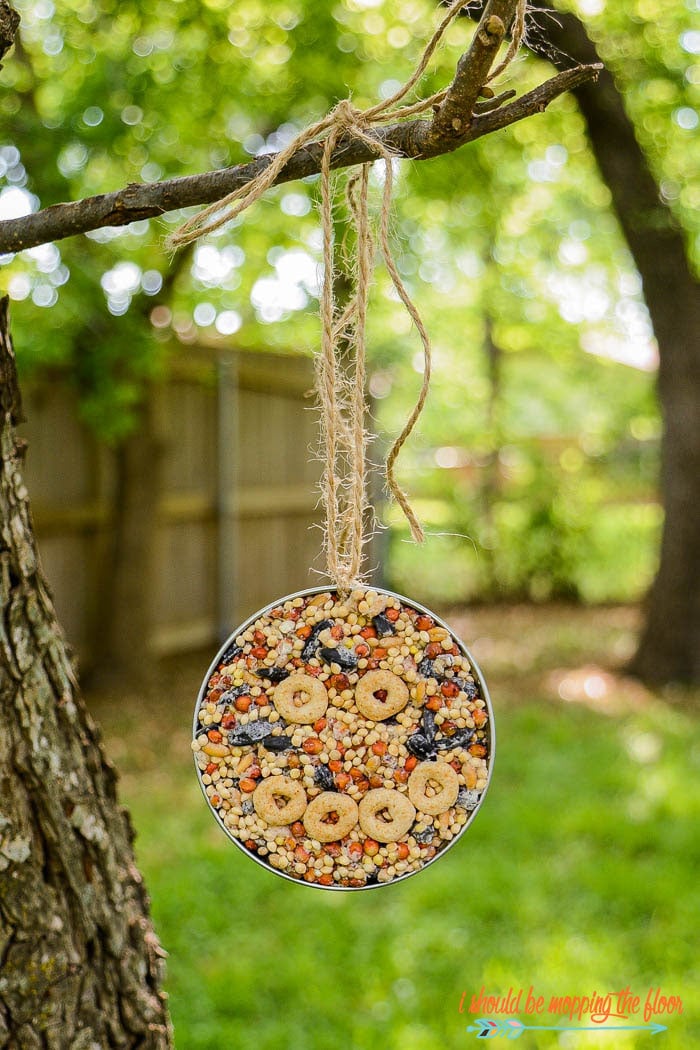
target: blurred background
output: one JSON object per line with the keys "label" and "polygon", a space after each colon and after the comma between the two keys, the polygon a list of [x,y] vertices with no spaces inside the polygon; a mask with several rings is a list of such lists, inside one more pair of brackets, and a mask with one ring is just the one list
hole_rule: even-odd
{"label": "blurred background", "polygon": [[[491,684],[499,722],[499,756],[491,797],[464,843],[428,873],[386,894],[328,895],[281,884],[234,852],[206,814],[189,767],[187,722],[200,680],[221,639],[257,607],[318,580],[320,544],[312,354],[317,347],[320,240],[317,179],[278,187],[240,221],[169,259],[162,239],[184,216],[174,214],[0,257],[0,282],[13,301],[13,329],[26,400],[27,476],[45,568],[134,814],[157,925],[167,949],[177,1042],[181,1048],[312,1046],[458,1047],[470,1039],[456,1010],[462,991],[539,984],[544,995],[655,985],[686,999],[685,1017],[668,1020],[667,1047],[692,1046],[699,972],[688,934],[700,911],[697,895],[700,740],[696,692],[649,689],[624,675],[647,615],[643,603],[658,566],[663,513],[659,492],[661,417],[656,393],[659,346],[687,390],[693,369],[679,370],[677,346],[690,345],[688,320],[698,257],[700,28],[697,0],[656,5],[646,0],[579,0],[529,18],[529,43],[502,80],[524,92],[595,46],[610,73],[588,95],[562,97],[546,112],[439,159],[397,164],[393,225],[397,261],[434,342],[434,378],[427,408],[400,461],[400,476],[429,535],[423,547],[413,546],[398,511],[384,502],[379,468],[371,474],[381,529],[369,550],[372,579],[445,612],[472,648]],[[431,0],[204,0],[66,0],[18,0],[21,35],[1,74],[0,219],[140,182],[228,166],[277,149],[348,93],[361,108],[391,94],[408,76],[437,17]],[[421,347],[384,271],[378,270],[369,317],[369,386],[375,463],[401,428],[420,387]],[[425,94],[444,86],[474,30],[467,16],[453,26],[424,83]],[[610,1036],[524,1035],[523,1047],[610,1045]],[[696,587],[697,564],[682,544],[676,555],[687,592]],[[632,1048],[649,1036],[617,1033],[615,1046]],[[670,378],[662,390],[674,418]]]}

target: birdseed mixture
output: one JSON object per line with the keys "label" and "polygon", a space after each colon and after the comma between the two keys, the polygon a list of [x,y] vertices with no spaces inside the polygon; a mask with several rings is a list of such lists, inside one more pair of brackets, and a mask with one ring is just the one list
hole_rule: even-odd
{"label": "birdseed mixture", "polygon": [[477,808],[488,781],[491,749],[490,710],[470,662],[457,639],[425,610],[413,608],[405,599],[375,589],[354,591],[343,599],[331,590],[291,598],[261,615],[231,642],[205,684],[196,713],[192,747],[200,779],[210,805],[231,836],[263,862],[292,878],[321,886],[357,888],[388,883],[422,869],[461,832]]}

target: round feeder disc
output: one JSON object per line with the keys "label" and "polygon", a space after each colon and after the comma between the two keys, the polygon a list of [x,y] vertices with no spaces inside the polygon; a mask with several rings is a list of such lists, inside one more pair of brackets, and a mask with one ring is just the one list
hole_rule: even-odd
{"label": "round feeder disc", "polygon": [[462,837],[482,803],[493,769],[495,734],[493,711],[484,678],[466,646],[437,615],[413,600],[380,588],[356,588],[346,595],[325,586],[282,597],[245,620],[223,644],[203,680],[195,706],[192,747],[199,784],[220,827],[241,850],[258,863],[286,879],[329,890],[369,889],[401,882],[435,862]]}

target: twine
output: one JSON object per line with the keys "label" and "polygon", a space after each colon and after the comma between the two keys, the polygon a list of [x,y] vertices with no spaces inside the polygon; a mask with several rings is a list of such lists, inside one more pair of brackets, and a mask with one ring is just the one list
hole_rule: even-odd
{"label": "twine", "polygon": [[[321,349],[316,366],[316,386],[321,412],[321,457],[325,466],[320,489],[325,512],[324,541],[328,575],[342,592],[361,582],[367,511],[365,401],[366,315],[376,249],[370,228],[368,198],[370,163],[363,164],[347,181],[346,200],[356,238],[351,264],[351,293],[347,305],[340,311],[335,299],[335,248],[333,232],[333,195],[332,156],[340,137],[349,134],[367,144],[385,166],[378,235],[379,249],[396,292],[416,327],[422,344],[424,365],[422,384],[416,403],[387,456],[385,468],[388,489],[406,517],[414,541],[422,542],[425,535],[406,494],[395,479],[395,464],[424,407],[430,384],[432,357],[430,339],[418,311],[399,274],[390,244],[390,226],[394,154],[372,133],[372,126],[423,113],[445,100],[447,88],[409,105],[399,105],[422,77],[448,26],[473,0],[454,0],[424,49],[418,65],[408,80],[390,97],[365,110],[359,110],[347,99],[340,101],[330,113],[298,134],[255,179],[189,218],[166,239],[166,249],[175,250],[232,221],[271,188],[290,159],[310,142],[323,142],[320,173],[324,271],[320,302]],[[501,62],[488,78],[488,83],[503,72],[517,53],[524,35],[527,0],[519,0],[511,31],[511,41]],[[353,367],[349,370],[343,363],[343,346]]]}

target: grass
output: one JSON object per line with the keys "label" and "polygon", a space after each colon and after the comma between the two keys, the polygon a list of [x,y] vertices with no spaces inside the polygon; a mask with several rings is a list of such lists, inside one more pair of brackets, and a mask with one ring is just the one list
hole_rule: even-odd
{"label": "grass", "polygon": [[[333,1045],[349,1050],[454,1050],[476,1044],[464,1028],[474,1016],[457,1010],[463,992],[499,995],[522,988],[546,997],[603,994],[630,987],[643,1006],[649,988],[682,998],[684,1014],[653,1017],[669,1029],[658,1036],[660,1050],[684,1050],[700,1045],[699,970],[695,934],[700,925],[700,835],[700,727],[692,709],[654,697],[615,674],[614,663],[629,647],[635,620],[631,610],[530,609],[525,607],[452,616],[489,676],[497,717],[498,744],[494,778],[485,804],[469,832],[444,859],[402,885],[360,894],[329,894],[285,882],[247,860],[223,836],[204,806],[190,763],[188,731],[194,694],[208,658],[163,669],[166,687],[147,701],[93,702],[110,750],[123,772],[122,791],[138,830],[137,854],[151,893],[156,927],[169,954],[167,982],[178,1050],[325,1050]],[[520,1048],[646,1048],[649,1032],[584,1033],[528,1032],[519,1039]],[[521,1008],[520,1020],[543,1024],[590,1024],[590,1017],[526,1016]],[[642,1014],[613,1024],[645,1024]]]}

